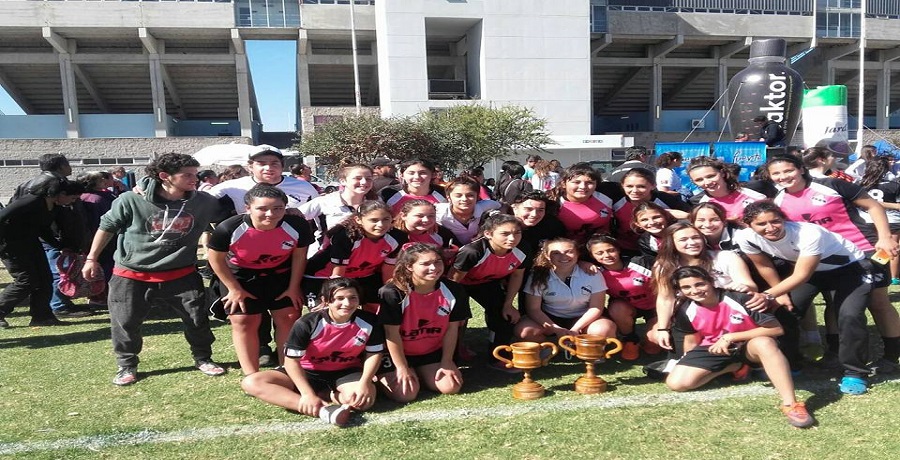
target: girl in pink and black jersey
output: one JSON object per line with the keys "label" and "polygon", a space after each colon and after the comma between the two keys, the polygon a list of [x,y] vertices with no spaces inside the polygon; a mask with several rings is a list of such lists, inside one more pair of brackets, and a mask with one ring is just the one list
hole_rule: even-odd
{"label": "girl in pink and black jersey", "polygon": [[676,219],[664,208],[653,202],[642,202],[634,208],[631,224],[633,230],[639,234],[638,243],[641,256],[655,256],[658,252],[661,241],[662,232],[670,225],[676,222]]}
{"label": "girl in pink and black jersey", "polygon": [[[629,361],[638,359],[641,340],[635,329],[636,318],[643,318],[648,332],[656,330],[656,294],[653,288],[652,272],[653,258],[644,256],[622,259],[621,251],[615,238],[605,235],[595,235],[588,242],[586,246],[592,257],[602,268],[601,273],[606,283],[609,300],[607,307],[609,316],[615,323],[623,342],[622,358]],[[661,351],[660,347],[647,339],[642,346],[647,354],[656,354]]]}
{"label": "girl in pink and black jersey", "polygon": [[727,221],[740,225],[744,207],[753,202],[762,200],[772,197],[777,192],[769,183],[761,181],[751,181],[743,186],[739,183],[738,179],[721,160],[706,156],[692,158],[687,168],[687,172],[693,183],[700,188],[701,192],[691,197],[691,202],[695,205],[707,202],[717,203],[725,210]]}
{"label": "girl in pink and black jersey", "polygon": [[691,210],[688,220],[695,227],[705,236],[708,247],[713,250],[734,250],[738,249],[736,244],[733,240],[734,233],[742,227],[736,223],[729,221],[725,209],[717,203],[708,200],[697,205]]}
{"label": "girl in pink and black jersey", "polygon": [[[791,156],[774,156],[767,161],[766,166],[771,180],[782,189],[773,201],[783,210],[788,219],[797,222],[807,222],[817,224],[851,241],[869,257],[877,250],[882,250],[894,258],[898,256],[898,246],[891,236],[890,226],[884,208],[860,186],[840,179],[828,178],[812,178],[798,158]],[[887,292],[890,281],[889,266],[874,263],[873,269],[874,283],[869,308],[887,350],[889,359],[896,368],[900,355],[900,316],[890,303]],[[825,339],[832,354],[838,349],[838,335],[830,332]],[[832,329],[834,314],[826,313],[826,329]],[[809,316],[807,329],[812,329],[814,316]],[[803,156],[813,156],[814,152],[808,152]],[[813,339],[817,338],[814,333],[808,335]],[[815,146],[807,150],[822,149]]]}
{"label": "girl in pink and black jersey", "polygon": [[512,337],[513,326],[520,318],[519,311],[512,305],[522,285],[525,269],[530,263],[530,249],[520,245],[522,230],[520,221],[512,216],[498,213],[487,217],[482,227],[482,238],[462,247],[457,255],[448,278],[465,286],[470,296],[478,302],[485,310],[485,320],[493,336],[490,350],[499,345],[508,344]]}
{"label": "girl in pink and black jersey", "polygon": [[617,184],[611,183],[603,183],[599,174],[592,168],[585,164],[569,167],[554,192],[554,197],[559,203],[558,217],[565,227],[566,232],[565,236],[582,244],[594,233],[610,233],[613,216],[613,209],[614,197],[621,195]]}
{"label": "girl in pink and black jersey", "polygon": [[351,410],[364,411],[374,404],[377,393],[373,382],[380,364],[384,346],[384,333],[374,314],[359,309],[362,296],[360,285],[354,280],[346,278],[328,279],[322,287],[320,299],[325,308],[306,314],[294,323],[284,348],[285,360],[283,368],[255,373],[246,377],[241,383],[244,392],[268,403],[341,425],[348,421]]}
{"label": "girl in pink and black jersey", "polygon": [[742,293],[726,292],[715,287],[714,279],[705,269],[695,266],[677,268],[669,282],[672,290],[678,293],[679,304],[676,309],[675,328],[685,334],[695,336],[699,344],[683,354],[666,379],[667,386],[676,391],[687,391],[701,387],[718,376],[730,372],[734,373],[747,366],[761,365],[782,400],[781,410],[793,427],[806,428],[814,424],[815,420],[807,411],[803,403],[797,401],[788,361],[780,351],[774,338],[780,336],[783,332],[781,325],[772,315],[751,310],[744,306],[748,296]]}
{"label": "girl in pink and black jersey", "polygon": [[622,178],[620,195],[614,202],[613,206],[615,222],[613,229],[613,234],[617,239],[624,253],[636,256],[639,252],[639,236],[632,227],[634,211],[641,203],[652,202],[664,209],[676,219],[683,219],[687,217],[687,205],[678,196],[656,191],[655,175],[645,168],[633,168],[626,172]]}
{"label": "girl in pink and black jersey", "polygon": [[357,279],[365,289],[364,303],[366,308],[374,311],[378,308],[377,289],[393,275],[394,262],[401,248],[407,241],[407,234],[392,228],[392,216],[388,207],[384,203],[376,201],[366,201],[360,205],[354,215],[329,231],[329,243],[308,260],[304,282],[304,291],[315,293],[325,279],[343,277]]}
{"label": "girl in pink and black jersey", "polygon": [[436,220],[436,209],[433,203],[423,200],[411,200],[404,203],[394,220],[394,228],[406,233],[409,243],[424,243],[438,248],[443,254],[446,261],[452,261],[458,248],[455,244],[457,239],[453,233],[439,225]]}
{"label": "girl in pink and black jersey", "polygon": [[399,169],[401,173],[401,185],[385,187],[379,191],[380,197],[389,207],[392,214],[396,215],[402,206],[404,202],[415,199],[422,199],[434,203],[447,203],[443,188],[437,185],[433,185],[432,181],[437,167],[430,161],[423,159],[410,159],[400,164]]}
{"label": "girl in pink and black jersey", "polygon": [[405,249],[398,260],[393,279],[378,291],[381,304],[379,318],[384,327],[388,352],[384,358],[382,368],[379,372],[379,380],[388,397],[397,401],[408,402],[415,399],[421,387],[444,394],[454,394],[459,392],[463,382],[461,373],[453,360],[459,337],[460,328],[471,315],[468,296],[463,288],[454,282],[440,279],[444,272],[444,265],[441,253],[433,246],[421,243],[414,243]]}
{"label": "girl in pink and black jersey", "polygon": [[[869,158],[859,181],[860,186],[867,190],[869,196],[879,202],[885,210],[891,230],[892,238],[895,242],[900,242],[900,184],[891,172],[894,162],[894,157],[880,155]],[[892,258],[890,264],[892,285],[900,285],[900,258]]]}
{"label": "girl in pink and black jersey", "polygon": [[216,227],[207,245],[210,266],[216,274],[223,292],[224,310],[229,313],[236,353],[244,375],[251,375],[259,370],[259,340],[257,332],[264,311],[270,311],[274,321],[280,362],[284,359],[281,348],[285,342],[292,324],[298,317],[302,307],[301,280],[307,261],[307,248],[314,240],[310,227],[302,217],[285,215],[288,199],[285,193],[275,186],[259,184],[250,189],[244,197],[247,213],[229,218]]}

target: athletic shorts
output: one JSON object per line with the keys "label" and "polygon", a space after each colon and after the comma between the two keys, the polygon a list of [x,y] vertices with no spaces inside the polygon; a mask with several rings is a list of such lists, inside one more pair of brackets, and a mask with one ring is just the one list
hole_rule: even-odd
{"label": "athletic shorts", "polygon": [[574,325],[581,317],[565,318],[556,316],[544,311],[544,313],[552,322],[561,327],[567,329],[571,329]]}
{"label": "athletic shorts", "polygon": [[[348,368],[348,369],[333,371],[317,371],[304,369],[307,380],[312,388],[317,393],[336,391],[339,386],[348,383],[359,381],[362,375],[360,368]],[[282,365],[275,369],[286,374],[288,374]]]}
{"label": "athletic shorts", "polygon": [[703,369],[713,372],[718,372],[723,370],[733,363],[749,364],[756,367],[760,364],[750,362],[746,356],[745,343],[734,345],[731,354],[727,355],[714,355],[709,352],[709,346],[699,346],[694,348],[688,352],[678,361],[678,365],[681,365]]}
{"label": "athletic shorts", "polygon": [[[288,298],[274,299],[287,290],[290,280],[290,272],[276,274],[269,274],[252,278],[252,279],[240,282],[241,286],[248,292],[258,298],[256,299],[245,298],[246,313],[239,310],[228,313],[232,315],[238,315],[242,314],[246,315],[261,314],[268,310],[274,311],[293,306],[292,301]],[[219,282],[218,287],[221,297],[227,296],[228,292],[227,288],[224,283]]]}
{"label": "athletic shorts", "polygon": [[[406,355],[406,358],[408,365],[411,369],[415,369],[419,367],[440,362],[443,356],[443,349],[441,348],[433,352],[422,355]],[[393,362],[389,353],[382,353],[382,364],[377,373],[380,375],[396,371],[396,367]]]}
{"label": "athletic shorts", "polygon": [[[890,263],[886,264],[881,264],[868,259],[860,262],[865,266],[867,265],[873,277],[873,283],[872,285],[873,289],[887,287],[891,285]],[[870,258],[871,254],[867,253]]]}

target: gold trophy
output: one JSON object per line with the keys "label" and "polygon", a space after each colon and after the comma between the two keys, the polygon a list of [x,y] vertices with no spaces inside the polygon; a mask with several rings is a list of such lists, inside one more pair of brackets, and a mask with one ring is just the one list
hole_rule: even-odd
{"label": "gold trophy", "polygon": [[[558,348],[554,343],[548,342],[539,343],[533,342],[517,342],[509,345],[501,345],[494,349],[493,356],[505,364],[507,368],[516,368],[524,371],[524,380],[513,386],[513,397],[517,399],[530,400],[537,399],[543,396],[545,392],[544,387],[531,379],[530,371],[539,367],[544,366],[558,353]],[[541,360],[541,351],[545,348],[551,349],[551,355]],[[511,354],[512,360],[502,357],[499,353],[504,350]]]}
{"label": "gold trophy", "polygon": [[[586,363],[586,374],[578,378],[575,382],[575,389],[578,394],[597,394],[607,391],[607,382],[594,374],[594,365],[595,361],[608,358],[622,349],[622,343],[614,338],[607,338],[599,335],[584,334],[575,336],[568,335],[559,338],[559,346]],[[607,350],[609,343],[616,345],[613,349]],[[574,348],[567,346],[566,342],[574,343]]]}

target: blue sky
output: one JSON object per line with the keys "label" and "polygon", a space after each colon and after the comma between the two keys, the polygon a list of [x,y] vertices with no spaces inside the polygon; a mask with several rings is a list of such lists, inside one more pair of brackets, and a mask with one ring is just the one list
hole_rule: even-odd
{"label": "blue sky", "polygon": [[[296,41],[248,41],[246,44],[250,65],[263,124],[266,131],[295,131],[296,109],[294,101],[296,97]],[[20,115],[24,113],[4,90],[0,87],[0,111],[8,115]]]}

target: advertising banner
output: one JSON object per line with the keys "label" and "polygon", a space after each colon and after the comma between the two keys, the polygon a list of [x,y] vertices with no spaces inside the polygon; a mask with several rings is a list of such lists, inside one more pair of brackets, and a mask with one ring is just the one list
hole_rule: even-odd
{"label": "advertising banner", "polygon": [[672,169],[681,178],[682,186],[681,194],[685,196],[690,196],[694,194],[696,189],[687,175],[685,171],[685,167],[689,162],[691,158],[710,155],[710,143],[690,143],[669,142],[665,143],[655,143],[655,151],[657,156],[667,152],[678,152],[682,153],[684,166]]}
{"label": "advertising banner", "polygon": [[751,174],[755,171],[757,167],[765,163],[766,159],[766,144],[763,142],[718,142],[713,144],[713,149],[716,157],[727,163],[734,163],[741,166],[739,181],[744,182],[750,180]]}

